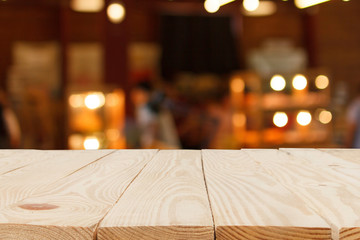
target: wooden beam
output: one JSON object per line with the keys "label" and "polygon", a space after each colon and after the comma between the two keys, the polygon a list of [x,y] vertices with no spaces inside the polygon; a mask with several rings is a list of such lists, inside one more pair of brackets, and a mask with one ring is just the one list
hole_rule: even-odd
{"label": "wooden beam", "polygon": [[[125,150],[123,151],[118,151],[86,166],[80,169],[72,167],[78,170],[58,180],[39,189],[34,187],[29,189],[33,194],[12,204],[9,204],[0,209],[0,236],[4,239],[74,239],[96,239],[96,229],[99,222],[124,192],[132,181],[150,160],[156,152],[156,150],[149,150],[137,151]],[[67,162],[66,165],[76,165],[76,160],[71,163]],[[84,156],[83,154],[82,158],[90,159],[90,155]],[[58,168],[66,164],[55,164]],[[11,194],[10,191],[5,192],[1,190],[1,193]]]}
{"label": "wooden beam", "polygon": [[201,159],[200,151],[160,151],[153,160],[146,167],[100,224],[98,235],[98,240],[111,239],[137,239],[141,240],[154,239],[213,239],[214,235],[211,214],[202,172]]}
{"label": "wooden beam", "polygon": [[215,224],[216,240],[247,239],[330,239],[330,227],[326,222],[308,207],[304,203],[300,198],[291,192],[279,183],[258,164],[254,161],[243,151],[207,150],[203,150],[203,159],[205,176]]}

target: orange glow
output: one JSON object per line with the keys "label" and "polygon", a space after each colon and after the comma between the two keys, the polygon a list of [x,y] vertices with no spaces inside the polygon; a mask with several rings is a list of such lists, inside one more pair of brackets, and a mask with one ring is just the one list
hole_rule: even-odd
{"label": "orange glow", "polygon": [[234,78],[231,82],[231,90],[234,92],[239,93],[244,91],[245,85],[244,81],[240,78]]}

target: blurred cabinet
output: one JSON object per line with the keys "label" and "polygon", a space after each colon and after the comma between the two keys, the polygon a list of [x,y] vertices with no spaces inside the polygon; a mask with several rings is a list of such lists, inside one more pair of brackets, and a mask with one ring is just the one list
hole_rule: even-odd
{"label": "blurred cabinet", "polygon": [[241,72],[233,74],[230,81],[230,87],[232,106],[232,121],[234,134],[238,143],[239,147],[317,147],[330,146],[332,137],[332,114],[330,110],[330,91],[329,80],[325,71],[318,69],[313,69],[301,73],[287,74],[278,74],[274,75],[268,79],[261,79],[256,73],[250,72]]}

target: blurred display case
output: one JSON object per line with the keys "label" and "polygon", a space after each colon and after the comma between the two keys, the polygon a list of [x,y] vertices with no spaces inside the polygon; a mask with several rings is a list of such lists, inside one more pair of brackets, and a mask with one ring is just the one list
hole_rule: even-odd
{"label": "blurred display case", "polygon": [[74,88],[67,90],[68,120],[68,145],[69,149],[102,149],[106,148],[121,149],[126,147],[125,134],[124,136],[125,114],[125,101],[124,92],[120,89],[114,89],[107,87],[100,87],[95,90],[91,89],[85,90],[78,90]]}
{"label": "blurred display case", "polygon": [[319,68],[291,74],[275,74],[267,79],[263,79],[255,73],[251,72],[241,72],[233,74],[230,81],[230,87],[232,103],[233,121],[233,128],[239,147],[317,147],[315,146],[323,147],[330,146],[332,139],[332,127],[333,115],[330,109],[330,83],[327,72]]}

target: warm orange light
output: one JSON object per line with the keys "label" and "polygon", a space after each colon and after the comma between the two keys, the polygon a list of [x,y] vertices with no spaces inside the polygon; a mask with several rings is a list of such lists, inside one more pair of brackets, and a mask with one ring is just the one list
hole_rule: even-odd
{"label": "warm orange light", "polygon": [[273,14],[277,11],[277,6],[275,2],[269,1],[260,1],[257,9],[253,11],[246,11],[248,10],[242,11],[244,15],[249,16],[259,17],[260,16],[269,16]]}
{"label": "warm orange light", "polygon": [[109,19],[112,23],[119,23],[123,21],[125,17],[125,7],[119,2],[114,2],[110,4],[107,9],[107,15]]}
{"label": "warm orange light", "polygon": [[76,108],[82,107],[84,104],[84,100],[82,95],[80,94],[73,94],[72,96],[71,94],[68,100],[71,107]]}
{"label": "warm orange light", "polygon": [[104,0],[71,0],[70,5],[71,9],[75,11],[82,12],[98,12],[102,10],[104,6]]}
{"label": "warm orange light", "polygon": [[73,134],[69,136],[68,140],[68,144],[70,149],[82,149],[83,147],[83,136],[79,134]]}
{"label": "warm orange light", "polygon": [[319,113],[319,116],[318,117],[320,122],[324,124],[327,124],[331,122],[332,120],[332,114],[331,112],[324,109],[321,109]]}
{"label": "warm orange light", "polygon": [[236,78],[231,81],[231,89],[234,93],[235,92],[239,93],[244,91],[245,85],[244,81],[240,78]]}
{"label": "warm orange light", "polygon": [[246,118],[245,114],[241,113],[235,113],[232,118],[233,125],[236,127],[241,127],[245,126],[246,122]]}
{"label": "warm orange light", "polygon": [[323,75],[319,75],[315,80],[315,84],[318,89],[323,89],[327,88],[329,84],[329,80],[327,76]]}

